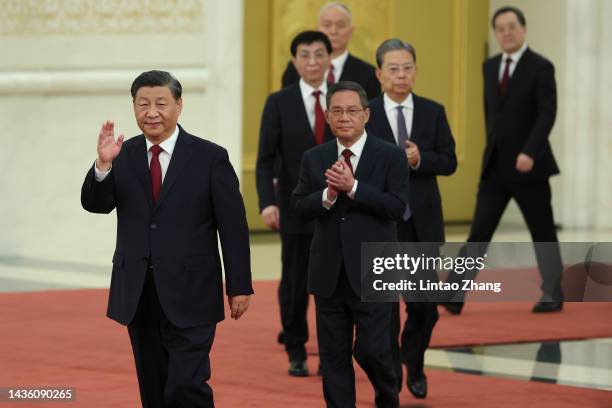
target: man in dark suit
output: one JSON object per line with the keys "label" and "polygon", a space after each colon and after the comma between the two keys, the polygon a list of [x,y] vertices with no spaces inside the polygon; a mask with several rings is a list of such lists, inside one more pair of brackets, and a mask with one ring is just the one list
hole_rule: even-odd
{"label": "man in dark suit", "polygon": [[[559,173],[548,138],[556,117],[556,88],[553,63],[529,49],[525,41],[526,21],[522,11],[512,7],[505,7],[496,11],[492,19],[492,24],[496,38],[503,52],[485,61],[483,68],[484,78],[484,103],[487,139],[475,212],[468,242],[489,243],[510,198],[515,198],[524,217],[534,242],[558,242],[551,203],[551,192],[549,177]],[[536,245],[536,255],[542,278],[542,299],[533,307],[533,312],[550,312],[562,310],[563,297],[560,285],[562,266],[558,245],[549,245],[542,247]],[[450,302],[444,304],[449,311],[456,314],[461,312],[463,302]],[[455,280],[471,278],[451,273],[451,278]],[[455,300],[464,300],[462,296]]]}
{"label": "man in dark suit", "polygon": [[[398,407],[397,377],[393,367],[390,334],[394,303],[361,302],[361,281],[360,256],[362,242],[397,242],[396,221],[402,220],[408,197],[407,159],[401,149],[364,131],[369,115],[366,93],[361,86],[353,82],[339,82],[330,88],[327,95],[327,120],[337,139],[307,151],[302,160],[299,182],[293,194],[296,212],[306,219],[315,219],[315,229],[310,252],[308,289],[315,296],[318,344],[322,370],[324,396],[328,407],[355,407],[355,383],[351,352],[368,376],[375,390],[377,407]],[[353,344],[353,331],[357,337]]]}
{"label": "man in dark suit", "polygon": [[132,344],[143,407],[214,407],[212,388],[206,383],[210,377],[209,353],[214,339],[216,324],[224,318],[222,270],[217,241],[217,233],[222,244],[226,289],[232,318],[238,319],[246,310],[252,293],[248,231],[244,206],[237,179],[225,149],[188,133],[176,124],[182,108],[181,84],[165,71],[148,71],[135,78],[131,90],[136,120],[143,133],[124,142],[123,134],[115,140],[113,122],[104,122],[98,136],[98,158],[87,174],[82,187],[81,202],[84,209],[96,213],[109,213],[115,208],[117,212],[117,240],[115,249],[107,316],[127,326]]}
{"label": "man in dark suit", "polygon": [[[329,68],[324,75],[329,85],[339,81],[353,81],[358,83],[365,89],[369,99],[373,98],[380,94],[380,86],[375,75],[375,70],[373,66],[349,53],[347,47],[353,32],[352,17],[350,10],[346,5],[340,2],[333,2],[325,4],[320,10],[317,29],[327,35],[330,40],[332,47],[331,60]],[[282,88],[286,87],[300,80],[300,76],[291,61],[287,65],[282,77]]]}
{"label": "man in dark suit", "polygon": [[[329,40],[323,33],[316,31],[305,31],[295,37],[291,45],[292,60],[301,77],[300,81],[269,96],[262,115],[256,171],[256,180],[261,214],[266,225],[273,230],[280,230],[282,249],[282,274],[278,293],[285,346],[289,359],[289,374],[293,376],[308,376],[305,345],[308,338],[308,327],[306,318],[308,301],[306,286],[309,247],[312,238],[313,224],[301,221],[290,207],[290,196],[297,183],[300,164],[304,151],[334,137],[325,123],[324,111],[327,88],[324,75],[328,66],[331,47]],[[279,177],[275,190],[274,177]]]}
{"label": "man in dark suit", "polygon": [[[405,242],[421,242],[441,244],[445,241],[442,205],[436,176],[454,174],[457,164],[454,141],[443,106],[431,100],[415,95],[412,91],[417,71],[415,50],[413,46],[398,39],[385,40],[378,48],[376,55],[378,67],[376,73],[384,93],[370,101],[371,116],[367,126],[368,131],[404,149],[411,169],[410,180],[409,212],[403,221],[398,224],[398,240]],[[424,398],[427,394],[427,383],[424,371],[424,358],[438,315],[436,302],[406,302],[407,317],[401,337],[401,360],[398,354],[395,359],[395,368],[401,381],[402,374],[401,361],[407,366],[407,384],[410,391],[416,398]],[[394,329],[392,341],[396,342],[399,332],[399,310],[397,310],[397,319]],[[435,251],[429,256],[435,256],[439,253]]]}

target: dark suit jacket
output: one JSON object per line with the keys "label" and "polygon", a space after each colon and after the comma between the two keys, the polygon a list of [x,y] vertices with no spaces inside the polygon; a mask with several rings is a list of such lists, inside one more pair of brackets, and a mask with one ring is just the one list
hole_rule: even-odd
{"label": "dark suit jacket", "polygon": [[[349,54],[346,61],[340,79],[336,81],[351,81],[356,82],[362,86],[366,92],[368,99],[372,99],[381,93],[380,84],[375,74],[375,68],[370,64],[350,54]],[[300,77],[291,61],[289,61],[282,77],[282,87],[284,88],[299,81]]]}
{"label": "dark suit jacket", "polygon": [[117,232],[107,316],[123,324],[130,324],[136,311],[150,260],[161,305],[169,320],[178,327],[189,327],[217,322],[224,318],[224,304],[223,285],[217,237],[218,232],[223,249],[227,296],[252,294],[249,240],[244,206],[237,179],[225,149],[213,143],[189,134],[181,128],[162,187],[158,203],[153,205],[145,137],[140,135],[125,141],[119,154],[113,162],[110,174],[101,182],[96,181],[93,167],[88,171],[82,187],[81,202],[84,209],[96,213],[110,213],[113,209],[117,209]]}
{"label": "dark suit jacket", "polygon": [[[436,176],[453,174],[457,166],[455,151],[455,143],[446,116],[443,106],[431,100],[413,94],[414,107],[412,129],[410,135],[412,141],[418,145],[420,151],[421,159],[419,168],[410,172],[410,194],[409,201],[413,217],[413,221],[420,241],[425,242],[445,242],[443,216],[440,194]],[[391,143],[396,144],[395,139],[384,108],[384,100],[382,94],[369,102],[371,113],[367,126],[368,131]]]}
{"label": "dark suit jacket", "polygon": [[357,295],[361,295],[361,274],[360,263],[361,244],[365,242],[397,242],[396,221],[401,220],[408,197],[407,159],[403,151],[398,147],[383,141],[373,135],[368,135],[355,175],[359,183],[353,200],[344,195],[340,195],[332,208],[328,210],[322,206],[322,195],[326,185],[324,172],[338,159],[337,141],[330,141],[306,152],[302,162],[299,182],[293,194],[295,209],[302,217],[315,220],[315,230],[310,250],[308,287],[310,293],[324,297],[332,297],[343,263],[351,286]]}
{"label": "dark suit jacket", "polygon": [[[496,172],[503,179],[510,181],[530,181],[545,180],[550,176],[559,173],[548,139],[556,114],[556,88],[553,63],[528,48],[521,57],[510,79],[505,97],[501,97],[498,88],[498,78],[501,60],[501,54],[489,59],[483,64],[484,82],[484,103],[487,137],[487,141],[483,159],[482,177],[491,172]],[[520,152],[527,154],[534,159],[534,169],[528,173],[520,173],[515,168],[516,158]]]}
{"label": "dark suit jacket", "polygon": [[[302,155],[307,150],[317,145],[308,118],[299,85],[296,83],[291,86],[270,95],[267,100],[262,114],[258,154],[256,166],[256,180],[260,211],[270,205],[279,205],[280,214],[281,232],[295,234],[308,234],[313,232],[313,223],[303,221],[295,214],[290,206],[291,194],[297,183]],[[326,123],[325,140],[333,139],[330,129]],[[278,176],[278,189],[276,193],[272,180]]]}

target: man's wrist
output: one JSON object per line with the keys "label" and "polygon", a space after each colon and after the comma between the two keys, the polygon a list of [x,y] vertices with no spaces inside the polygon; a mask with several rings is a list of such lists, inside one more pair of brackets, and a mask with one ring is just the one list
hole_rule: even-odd
{"label": "man's wrist", "polygon": [[103,162],[98,158],[96,161],[95,165],[98,170],[102,172],[106,172],[110,170],[112,166],[112,162]]}

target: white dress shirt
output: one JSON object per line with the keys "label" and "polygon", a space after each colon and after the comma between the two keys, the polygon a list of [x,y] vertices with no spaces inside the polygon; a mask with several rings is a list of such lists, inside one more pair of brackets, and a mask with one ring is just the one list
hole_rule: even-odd
{"label": "white dress shirt", "polygon": [[506,61],[508,57],[512,59],[509,69],[509,77],[512,77],[513,73],[517,66],[518,62],[524,53],[527,48],[527,44],[528,43],[524,42],[521,48],[515,52],[511,54],[503,53],[502,58],[499,69],[498,77],[498,81],[501,82],[503,75],[505,69]]}
{"label": "white dress shirt", "polygon": [[[410,93],[406,99],[400,103],[393,101],[385,92],[383,95],[384,107],[388,121],[391,127],[396,144],[398,143],[398,128],[397,124],[398,120],[398,113],[397,106],[403,105],[402,112],[404,115],[409,138],[412,132],[413,115],[414,111],[414,105],[412,93]],[[400,146],[404,149],[405,149],[405,146]]]}
{"label": "white dress shirt", "polygon": [[[175,130],[169,138],[158,145],[164,150],[160,152],[159,156],[159,160],[161,168],[162,176],[162,184],[165,177],[175,145],[178,138],[179,128],[180,127],[176,126]],[[103,181],[110,172],[110,170],[104,172],[99,170],[95,165],[95,177],[96,181]],[[152,158],[152,153],[150,149],[154,144],[147,139],[146,140],[147,154],[149,166]]]}
{"label": "white dress shirt", "polygon": [[[403,112],[409,139],[411,137],[414,112],[414,102],[412,93],[410,93],[406,99],[400,103],[393,101],[385,92],[383,95],[384,107],[386,115],[394,136],[396,144],[398,144],[398,128],[397,124],[398,118],[398,112],[397,107],[401,105],[403,106],[402,111]],[[420,165],[420,157],[419,160],[415,166],[409,166],[413,169],[418,169]],[[402,150],[406,148],[405,146],[401,146]]]}
{"label": "white dress shirt", "polygon": [[[333,71],[335,82],[339,82],[343,71],[343,69],[349,54],[348,50],[344,50],[346,51],[330,61],[332,66],[333,64],[334,69]],[[329,68],[325,73],[325,78],[327,79]]]}
{"label": "white dress shirt", "polygon": [[327,84],[325,80],[323,82],[320,87],[316,89],[309,85],[302,79],[300,79],[299,84],[300,89],[308,118],[311,127],[314,131],[315,121],[315,99],[312,93],[317,90],[321,91],[321,95],[319,95],[320,104],[324,112],[326,109],[326,100]]}
{"label": "white dress shirt", "polygon": [[[336,139],[338,152],[337,151],[338,159],[342,158],[344,160],[342,153],[345,149],[349,149],[353,154],[350,158],[351,164],[353,168],[353,173],[356,173],[358,164],[360,159],[362,155],[363,149],[367,138],[367,134],[365,129],[363,133],[360,137],[351,147],[346,147],[342,145],[339,139]],[[323,189],[322,201],[323,205],[326,209],[330,209],[335,203],[337,199],[331,201],[327,199],[327,194],[328,188]],[[356,178],[351,191],[347,193],[348,198],[354,199],[358,184],[358,180]]]}

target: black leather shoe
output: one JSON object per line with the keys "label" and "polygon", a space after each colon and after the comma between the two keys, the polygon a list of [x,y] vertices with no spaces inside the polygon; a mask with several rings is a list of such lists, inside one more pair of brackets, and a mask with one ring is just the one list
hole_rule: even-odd
{"label": "black leather shoe", "polygon": [[555,302],[556,301],[539,301],[539,302],[535,304],[532,310],[533,313],[542,313],[557,312],[562,310],[563,306],[563,302],[559,301]]}
{"label": "black leather shoe", "polygon": [[410,392],[414,397],[418,399],[424,399],[427,395],[427,378],[421,378],[413,381],[407,380],[407,386]]}
{"label": "black leather shoe", "polygon": [[308,375],[308,371],[305,360],[300,360],[302,361],[294,360],[296,361],[291,361],[289,366],[288,373],[290,376],[301,377],[307,377]]}
{"label": "black leather shoe", "polygon": [[438,304],[442,306],[449,312],[449,313],[455,315],[459,315],[461,312],[464,305],[464,303],[462,302],[442,302]]}
{"label": "black leather shoe", "polygon": [[285,344],[284,332],[282,331],[281,330],[278,334],[277,339],[278,344]]}

